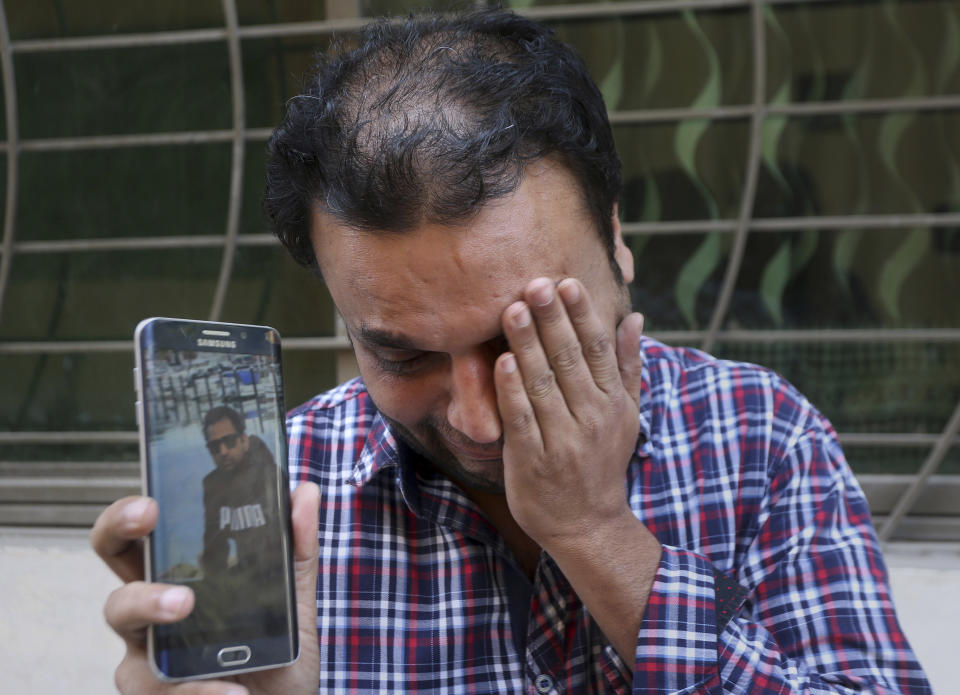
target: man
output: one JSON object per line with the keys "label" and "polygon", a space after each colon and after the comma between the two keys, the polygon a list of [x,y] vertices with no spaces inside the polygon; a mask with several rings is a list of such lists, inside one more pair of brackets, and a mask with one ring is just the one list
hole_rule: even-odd
{"label": "man", "polygon": [[[284,556],[276,543],[278,525],[286,522],[280,517],[279,496],[281,481],[280,470],[265,443],[258,436],[246,434],[244,416],[229,406],[217,406],[207,411],[202,424],[206,447],[216,467],[203,478],[204,536],[199,562],[202,572],[199,580],[191,583],[196,607],[186,619],[191,623],[184,632],[190,639],[203,641],[214,631],[222,630],[222,618],[235,612],[237,606],[244,606],[247,612],[256,611],[262,621],[285,622],[270,610],[258,610],[263,606],[282,605],[285,600]],[[283,629],[272,623],[270,629]]]}
{"label": "man", "polygon": [[[770,372],[641,339],[642,317],[630,310],[626,286],[633,278],[633,263],[618,222],[619,164],[601,96],[578,58],[541,26],[507,13],[485,12],[451,20],[426,19],[369,28],[355,50],[323,60],[307,93],[294,99],[271,141],[266,207],[279,237],[297,259],[322,274],[350,333],[363,378],[321,395],[289,414],[290,460],[297,487],[293,506],[303,651],[298,665],[243,682],[253,692],[421,692],[640,693],[929,692],[928,686],[896,621],[868,510],[827,422],[803,397]],[[142,625],[180,619],[191,610],[192,596],[134,582],[117,591],[106,606],[108,621],[127,639],[128,653],[116,676],[122,690],[152,692],[142,653]],[[94,546],[124,579],[137,579],[135,541],[155,523],[153,503],[137,498],[109,507],[94,530]],[[235,684],[210,684],[196,692],[227,692]],[[312,543],[319,503],[319,549]]]}
{"label": "man", "polygon": [[220,574],[227,572],[254,580],[259,574],[259,569],[270,563],[260,562],[264,548],[277,535],[270,530],[280,523],[276,491],[279,485],[279,470],[269,450],[259,437],[246,435],[244,418],[236,411],[226,406],[211,408],[204,418],[203,427],[207,447],[216,468],[205,476],[203,482],[204,526],[204,549],[201,563],[205,574]]}

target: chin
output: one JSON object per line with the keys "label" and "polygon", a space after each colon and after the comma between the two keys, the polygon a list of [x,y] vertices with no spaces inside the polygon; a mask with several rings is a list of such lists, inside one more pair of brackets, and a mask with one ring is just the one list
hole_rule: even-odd
{"label": "chin", "polygon": [[458,461],[453,465],[444,465],[438,462],[433,462],[438,469],[461,486],[480,492],[496,494],[505,494],[505,490],[502,459],[497,462],[485,462],[484,472],[474,472]]}
{"label": "chin", "polygon": [[505,490],[502,458],[478,460],[468,459],[463,460],[446,446],[437,427],[426,424],[420,426],[417,433],[391,418],[384,416],[389,422],[394,433],[422,457],[435,469],[462,487],[480,492],[496,494],[504,494]]}

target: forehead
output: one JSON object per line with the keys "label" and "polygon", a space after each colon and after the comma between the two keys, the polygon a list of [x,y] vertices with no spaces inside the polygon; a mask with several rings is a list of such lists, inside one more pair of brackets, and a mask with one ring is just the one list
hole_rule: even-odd
{"label": "forehead", "polygon": [[[535,277],[546,276],[558,280],[569,275],[579,277],[589,288],[611,275],[606,253],[595,226],[584,210],[577,184],[564,168],[544,164],[527,173],[516,193],[486,205],[477,215],[456,226],[423,223],[412,231],[397,233],[357,231],[320,210],[314,212],[312,231],[314,247],[330,292],[354,336],[362,329],[398,331],[423,341],[425,349],[439,349],[459,339],[472,340],[485,333],[492,337],[499,334],[499,313],[520,296],[525,285]],[[473,332],[466,336],[465,325]]]}
{"label": "forehead", "polygon": [[206,431],[208,435],[217,434],[226,434],[238,432],[229,418],[225,417],[207,426]]}

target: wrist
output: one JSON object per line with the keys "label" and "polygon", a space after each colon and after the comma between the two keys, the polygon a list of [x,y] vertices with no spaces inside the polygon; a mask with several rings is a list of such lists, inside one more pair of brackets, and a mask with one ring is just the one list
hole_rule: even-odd
{"label": "wrist", "polygon": [[598,565],[619,557],[635,556],[641,553],[645,556],[655,554],[658,563],[661,550],[660,543],[624,503],[623,509],[614,514],[593,517],[578,526],[577,530],[554,534],[544,540],[541,545],[558,563],[562,568],[565,563],[587,563],[591,565]]}

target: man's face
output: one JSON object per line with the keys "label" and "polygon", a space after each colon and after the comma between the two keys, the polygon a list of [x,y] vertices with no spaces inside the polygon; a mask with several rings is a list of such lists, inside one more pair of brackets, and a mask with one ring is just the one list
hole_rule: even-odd
{"label": "man's face", "polygon": [[229,418],[225,418],[208,426],[205,431],[207,447],[215,463],[218,468],[232,469],[243,461],[249,447],[249,441],[247,435],[238,432]]}
{"label": "man's face", "polygon": [[[578,185],[564,167],[543,159],[530,165],[516,193],[486,205],[475,217],[454,228],[426,223],[407,233],[372,233],[355,230],[319,209],[313,212],[312,239],[324,278],[352,339],[361,373],[374,403],[400,436],[444,473],[467,486],[492,493],[503,491],[502,432],[493,379],[493,362],[508,348],[502,335],[501,314],[535,277],[578,278],[588,290],[613,338],[618,321],[631,310],[626,287],[616,280],[602,242],[583,206]],[[627,282],[633,279],[633,259],[620,236],[619,223],[615,219],[616,259]]]}

